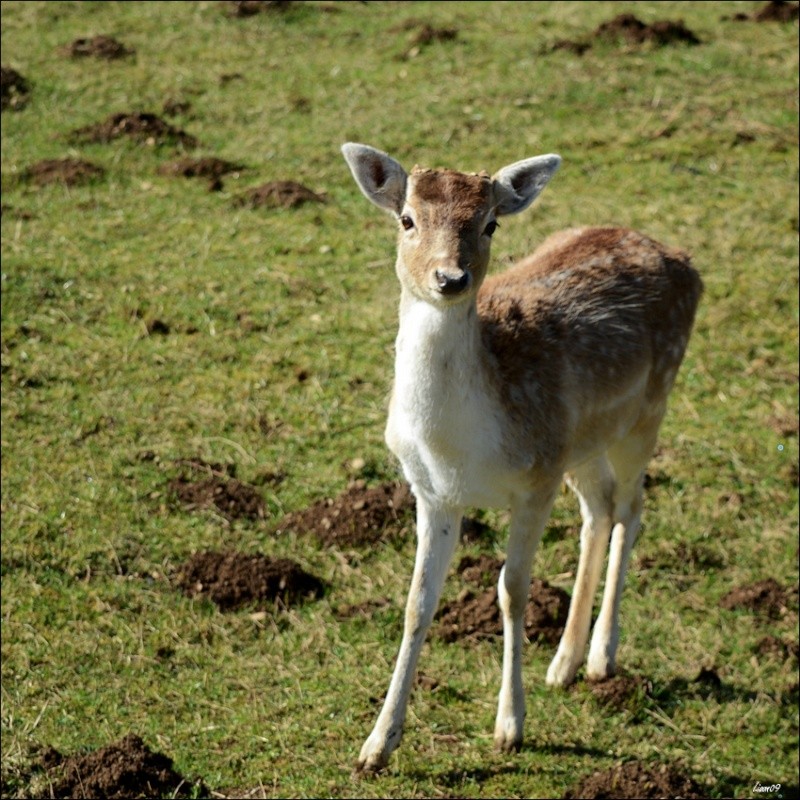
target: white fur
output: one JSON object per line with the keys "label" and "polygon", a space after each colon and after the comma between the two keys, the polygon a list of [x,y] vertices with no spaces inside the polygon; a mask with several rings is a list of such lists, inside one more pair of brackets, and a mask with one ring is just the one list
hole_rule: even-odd
{"label": "white fur", "polygon": [[396,346],[395,384],[386,431],[386,443],[399,459],[415,496],[446,503],[454,507],[479,506],[509,506],[513,490],[513,478],[505,464],[499,404],[479,365],[480,343],[477,326],[469,326],[463,318],[469,310],[464,306],[440,308],[415,298],[404,297]]}

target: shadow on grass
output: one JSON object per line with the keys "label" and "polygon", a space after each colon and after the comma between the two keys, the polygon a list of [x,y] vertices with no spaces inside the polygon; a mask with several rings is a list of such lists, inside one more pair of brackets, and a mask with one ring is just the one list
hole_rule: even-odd
{"label": "shadow on grass", "polygon": [[608,752],[603,750],[578,744],[568,744],[548,743],[544,744],[534,742],[527,744],[523,743],[522,752],[531,752],[543,754],[554,755],[585,756],[596,758],[608,758]]}
{"label": "shadow on grass", "polygon": [[[429,770],[419,769],[409,772],[408,776],[420,780],[434,780],[437,786],[448,789],[455,789],[466,784],[474,784],[481,785],[487,781],[506,775],[516,774],[526,769],[521,763],[506,761],[502,763],[496,763],[473,768],[463,768],[446,769],[432,775]],[[609,754],[602,750],[577,744],[544,744],[533,742],[522,744],[521,752],[578,757],[607,758]],[[502,754],[511,757],[515,754]],[[495,751],[495,756],[501,756]]]}
{"label": "shadow on grass", "polygon": [[487,781],[501,776],[515,773],[519,771],[519,767],[514,764],[496,764],[468,769],[450,769],[431,775],[430,771],[416,770],[408,775],[420,780],[429,780],[433,778],[437,786],[453,789],[463,785],[475,783],[480,785]]}
{"label": "shadow on grass", "polygon": [[686,700],[714,700],[720,703],[738,702],[752,702],[758,697],[758,693],[748,689],[732,684],[723,682],[715,672],[703,670],[697,678],[690,680],[681,677],[673,679],[662,685],[654,684],[651,696],[663,710],[668,711],[674,709]]}

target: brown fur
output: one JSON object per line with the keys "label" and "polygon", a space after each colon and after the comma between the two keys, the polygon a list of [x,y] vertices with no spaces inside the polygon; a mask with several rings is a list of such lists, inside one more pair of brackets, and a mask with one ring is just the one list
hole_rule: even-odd
{"label": "brown fur", "polygon": [[468,175],[450,170],[425,170],[416,167],[410,174],[408,204],[413,211],[416,225],[415,237],[409,241],[401,234],[399,248],[402,262],[416,285],[422,287],[429,285],[436,270],[455,275],[464,270],[470,270],[476,286],[483,280],[489,259],[489,239],[481,235],[484,229],[486,215],[491,207],[492,197],[492,180],[484,175]]}
{"label": "brown fur", "polygon": [[[531,432],[527,442],[515,441],[514,450],[533,452],[538,463],[557,465],[566,455],[559,443],[572,441],[567,404],[568,397],[590,406],[593,396],[618,393],[622,384],[638,379],[644,368],[650,369],[646,393],[649,400],[665,397],[674,374],[683,354],[703,286],[687,255],[625,228],[589,228],[555,234],[531,256],[501,274],[487,278],[477,295],[482,340],[489,355],[486,366],[495,373],[503,402],[515,422],[528,419],[531,423],[513,427]],[[604,427],[605,421],[591,419],[586,428]]]}

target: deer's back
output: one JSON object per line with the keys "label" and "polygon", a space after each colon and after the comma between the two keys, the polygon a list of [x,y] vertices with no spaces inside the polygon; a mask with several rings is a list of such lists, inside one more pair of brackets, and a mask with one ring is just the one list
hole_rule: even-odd
{"label": "deer's back", "polygon": [[[555,428],[573,423],[588,429],[600,423],[591,414],[617,414],[615,403],[640,387],[643,402],[664,402],[686,348],[702,285],[687,255],[626,228],[582,228],[559,232],[544,242],[533,254],[502,273],[487,278],[478,297],[478,314],[490,368],[496,372],[504,405],[516,419],[530,418],[536,427],[537,418],[551,418],[546,427],[556,436],[552,416],[561,417]],[[583,420],[576,418],[576,409],[585,410]]]}

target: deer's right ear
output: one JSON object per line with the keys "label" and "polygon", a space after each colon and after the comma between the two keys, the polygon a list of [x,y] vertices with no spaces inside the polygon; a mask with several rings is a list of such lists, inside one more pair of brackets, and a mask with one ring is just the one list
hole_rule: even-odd
{"label": "deer's right ear", "polygon": [[356,182],[366,197],[376,205],[397,215],[401,213],[405,200],[407,174],[401,165],[385,153],[366,145],[355,143],[345,143],[341,149]]}

